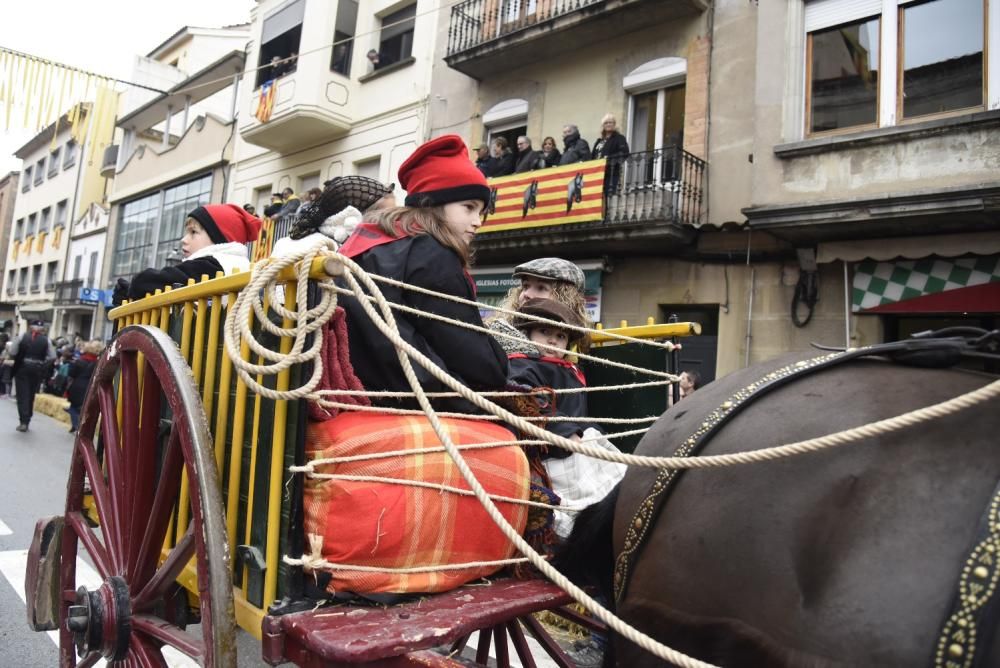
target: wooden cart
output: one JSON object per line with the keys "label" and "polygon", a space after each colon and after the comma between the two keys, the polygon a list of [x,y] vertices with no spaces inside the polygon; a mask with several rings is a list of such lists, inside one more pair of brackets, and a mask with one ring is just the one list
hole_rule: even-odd
{"label": "wooden cart", "polygon": [[[288,473],[289,466],[303,463],[306,409],[299,401],[271,401],[248,391],[222,346],[226,311],[250,276],[236,273],[150,296],[110,312],[119,333],[97,364],[72,454],[64,515],[39,520],[31,549],[26,583],[29,622],[35,630],[59,630],[61,666],[91,666],[103,658],[117,666],[166,666],[162,649],[169,646],[207,666],[236,666],[236,626],[261,639],[263,659],[274,666],[290,661],[302,666],[485,666],[492,644],[497,666],[511,666],[508,639],[522,666],[535,666],[525,632],[559,665],[573,664],[532,614],[549,609],[587,627],[593,622],[564,608],[572,600],[548,581],[498,579],[489,586],[469,586],[422,601],[390,607],[326,606],[306,596],[306,578],[300,569],[282,564],[282,554],[303,554],[301,478]],[[280,391],[294,385],[311,370],[302,363],[261,382]],[[633,333],[658,338],[697,333],[697,325],[681,324],[636,328]],[[77,557],[87,558],[102,579],[93,590],[78,584]],[[261,333],[261,340],[283,353],[291,349],[291,340]],[[291,270],[284,273],[286,305],[295,304],[296,287]],[[474,632],[479,632],[474,664],[461,652]],[[322,262],[313,262],[312,278],[324,277]],[[243,344],[242,359],[252,360],[250,348]],[[656,388],[665,407],[666,388]]]}

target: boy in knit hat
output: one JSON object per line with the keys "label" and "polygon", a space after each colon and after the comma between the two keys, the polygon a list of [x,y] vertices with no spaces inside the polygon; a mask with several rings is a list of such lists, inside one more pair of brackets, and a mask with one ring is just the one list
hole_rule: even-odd
{"label": "boy in knit hat", "polygon": [[247,271],[250,265],[246,244],[257,239],[261,225],[261,221],[235,204],[199,206],[188,214],[182,239],[182,251],[186,259],[176,266],[159,269],[146,269],[135,276],[128,290],[128,296],[130,300],[140,299],[158,289],[177,284],[185,285],[190,277],[199,281],[203,275],[213,279],[219,271],[227,275],[236,269]]}

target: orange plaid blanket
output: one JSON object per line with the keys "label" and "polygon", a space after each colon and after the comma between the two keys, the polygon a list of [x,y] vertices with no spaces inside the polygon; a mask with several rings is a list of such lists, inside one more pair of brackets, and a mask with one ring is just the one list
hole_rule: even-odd
{"label": "orange plaid blanket", "polygon": [[[406,568],[509,559],[516,551],[474,497],[393,483],[307,478],[305,485],[305,528],[308,534],[323,536],[322,556],[327,562],[389,568]],[[424,416],[343,413],[328,421],[309,423],[306,448],[309,460],[371,453],[440,447],[440,441]],[[499,570],[496,566],[413,574],[368,573],[342,570],[334,571],[326,590],[362,593],[414,593],[446,591]],[[318,466],[317,473],[404,479],[469,489],[454,463],[445,452],[390,457]],[[464,450],[463,454],[482,485],[491,494],[524,500],[528,498],[530,475],[527,459],[518,446]],[[491,422],[441,418],[453,442],[460,445],[515,440],[507,429]],[[502,514],[522,534],[527,520],[528,506],[498,501]]]}

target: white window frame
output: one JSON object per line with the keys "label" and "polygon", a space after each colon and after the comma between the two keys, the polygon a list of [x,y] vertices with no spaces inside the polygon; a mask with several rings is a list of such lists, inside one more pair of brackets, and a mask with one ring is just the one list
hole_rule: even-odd
{"label": "white window frame", "polygon": [[[921,117],[897,119],[898,93],[898,70],[899,8],[919,0],[802,0],[798,7],[802,10],[798,17],[798,34],[802,47],[798,65],[801,94],[792,97],[798,100],[798,112],[786,115],[786,121],[798,122],[797,139],[809,136],[806,103],[806,92],[809,85],[809,73],[806,68],[809,33],[847,23],[878,16],[880,21],[879,83],[877,125],[881,128],[921,121]],[[988,110],[1000,109],[1000,0],[987,0],[984,18],[987,22],[984,47],[984,65],[986,72],[984,108]],[[833,133],[850,133],[851,127],[816,134],[823,136]]]}
{"label": "white window frame", "polygon": [[[687,72],[687,59],[680,57],[665,57],[649,61],[636,68],[623,78],[622,85],[628,96],[627,103],[627,114],[625,130],[629,139],[632,152],[639,152],[633,142],[633,134],[635,106],[635,96],[657,90],[657,116],[655,125],[654,152],[663,149],[663,133],[665,121],[666,90],[680,86],[686,86]],[[661,174],[662,157],[657,157],[653,166],[654,174]],[[624,173],[622,178],[626,180],[630,174]],[[626,172],[630,166],[626,165]]]}

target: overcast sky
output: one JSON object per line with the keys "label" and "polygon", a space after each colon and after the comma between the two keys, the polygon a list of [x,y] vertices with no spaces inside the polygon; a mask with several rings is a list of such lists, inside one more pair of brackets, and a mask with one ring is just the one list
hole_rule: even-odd
{"label": "overcast sky", "polygon": [[[247,22],[255,0],[171,0],[167,2],[147,2],[143,0],[28,0],[24,2],[5,3],[4,19],[0,23],[0,45],[101,74],[128,80],[133,56],[148,53],[183,26],[216,27]],[[12,123],[11,131],[0,135],[0,175],[20,167],[20,161],[11,155],[35,133],[14,128]]]}

